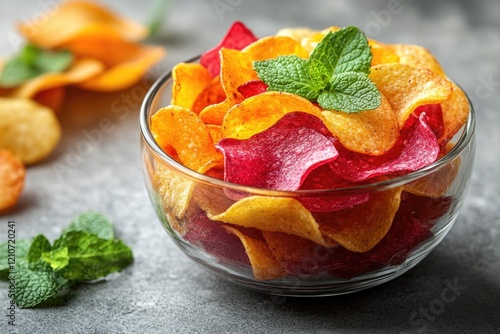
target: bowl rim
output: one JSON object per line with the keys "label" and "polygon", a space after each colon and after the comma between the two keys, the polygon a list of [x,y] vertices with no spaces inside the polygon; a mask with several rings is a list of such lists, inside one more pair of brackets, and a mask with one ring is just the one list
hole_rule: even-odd
{"label": "bowl rim", "polygon": [[[469,103],[469,114],[466,122],[460,130],[461,134],[454,146],[448,153],[431,164],[413,172],[385,180],[375,182],[340,188],[326,189],[315,189],[288,191],[254,187],[237,184],[214,178],[190,169],[179,163],[162,150],[155,140],[151,132],[150,125],[150,118],[158,110],[151,110],[163,89],[173,80],[172,75],[172,69],[161,75],[155,82],[148,91],[141,105],[139,119],[142,139],[154,155],[165,164],[166,164],[185,177],[194,181],[222,188],[259,195],[287,197],[319,195],[332,195],[332,193],[357,192],[364,192],[375,189],[380,190],[400,186],[409,183],[433,173],[453,160],[468,146],[474,136],[476,123],[474,108],[467,93],[463,91]],[[183,62],[192,63],[198,61],[201,57],[198,55]],[[462,90],[461,86],[457,85]]]}

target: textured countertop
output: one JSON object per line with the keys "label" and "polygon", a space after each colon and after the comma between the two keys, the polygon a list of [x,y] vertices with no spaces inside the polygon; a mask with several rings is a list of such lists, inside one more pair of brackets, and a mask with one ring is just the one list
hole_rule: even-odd
{"label": "textured countertop", "polygon": [[[52,241],[73,217],[90,209],[102,212],[114,221],[118,236],[134,249],[135,263],[106,282],[79,286],[64,307],[17,310],[15,328],[7,325],[6,316],[0,319],[0,333],[366,333],[496,333],[500,331],[500,156],[500,2],[496,0],[466,1],[372,1],[324,0],[320,1],[180,0],[173,4],[162,36],[155,41],[168,47],[168,55],[154,75],[213,46],[235,19],[243,20],[259,36],[269,35],[286,26],[308,26],[319,29],[332,25],[356,25],[364,29],[368,36],[390,43],[420,44],[429,48],[441,62],[448,75],[458,82],[471,97],[477,112],[477,149],[475,167],[469,193],[457,222],[443,242],[419,265],[404,275],[384,285],[355,294],[332,298],[280,298],[252,292],[215,278],[192,262],[167,238],[148,200],[140,168],[138,112],[143,84],[124,92],[103,95],[70,90],[60,118],[64,127],[64,139],[46,162],[29,168],[26,187],[18,206],[7,215],[1,217],[0,240],[7,240],[7,220],[16,220],[18,240],[44,232]],[[11,54],[17,44],[13,28],[16,19],[27,19],[43,13],[48,6],[58,0],[22,1],[0,1],[0,57]],[[108,4],[124,15],[143,21],[148,14],[147,1],[109,1]],[[78,152],[90,132],[99,128],[99,123],[105,116],[112,119],[113,127],[86,150]],[[443,291],[450,285],[461,285],[453,301],[443,302]],[[0,309],[5,310],[8,305],[6,283],[0,285]],[[112,111],[114,105],[125,111],[121,117]]]}

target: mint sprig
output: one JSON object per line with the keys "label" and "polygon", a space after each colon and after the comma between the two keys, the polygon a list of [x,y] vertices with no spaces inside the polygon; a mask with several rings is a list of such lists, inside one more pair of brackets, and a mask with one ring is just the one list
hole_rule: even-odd
{"label": "mint sprig", "polygon": [[[104,216],[95,212],[88,212],[79,216],[64,230],[59,238],[52,245],[45,236],[39,235],[31,240],[20,240],[16,242],[16,260],[14,268],[8,265],[7,251],[0,253],[0,279],[9,280],[9,275],[15,277],[16,287],[14,298],[18,306],[22,308],[49,306],[61,301],[75,284],[79,282],[87,282],[102,278],[113,272],[120,271],[132,263],[133,257],[131,249],[121,241],[114,238],[112,223]],[[0,244],[0,250],[7,249],[7,242]]]}
{"label": "mint sprig", "polygon": [[33,78],[45,73],[56,72],[62,72],[68,68],[73,62],[73,54],[65,50],[45,50],[30,44],[26,44],[18,54],[8,59],[4,65],[0,75],[0,86],[7,88],[15,87]]}
{"label": "mint sprig", "polygon": [[316,47],[307,60],[294,55],[282,56],[272,59],[252,62],[254,67],[260,79],[268,85],[268,90],[292,93],[318,103],[323,109],[348,112],[349,113],[375,109],[381,105],[381,95],[377,88],[369,78],[372,55],[366,36],[356,27],[346,27],[333,33],[329,32]]}

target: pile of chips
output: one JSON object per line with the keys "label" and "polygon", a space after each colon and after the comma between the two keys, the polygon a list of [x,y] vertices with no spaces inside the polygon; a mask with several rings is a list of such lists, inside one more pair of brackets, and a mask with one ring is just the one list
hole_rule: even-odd
{"label": "pile of chips", "polygon": [[[165,53],[164,47],[142,44],[138,42],[148,36],[149,30],[142,25],[116,15],[106,8],[96,3],[88,1],[66,1],[46,15],[47,19],[21,22],[17,27],[20,33],[26,40],[27,46],[17,55],[0,61],[0,74],[3,78],[6,70],[12,76],[21,78],[18,83],[8,83],[0,80],[0,149],[7,149],[23,164],[21,168],[13,172],[13,176],[24,175],[24,166],[36,163],[44,159],[56,146],[61,136],[61,128],[55,112],[61,107],[66,86],[72,85],[82,89],[100,92],[118,91],[132,86],[142,78],[148,69],[161,59]],[[53,55],[59,52],[64,52],[70,55],[70,62],[65,70],[50,70],[25,74],[32,68],[22,68],[14,66],[13,59],[37,64],[39,52],[44,51],[45,66],[50,68],[59,62]],[[14,188],[9,186],[9,182],[0,177],[1,193],[9,194],[9,198],[19,198],[18,182]],[[17,164],[8,164],[7,160],[0,159],[0,168],[5,171]],[[11,207],[16,201],[0,202],[0,210]]]}
{"label": "pile of chips", "polygon": [[424,48],[412,45],[388,45],[369,39],[373,57],[369,77],[381,93],[381,104],[377,109],[353,113],[322,109],[318,104],[293,94],[269,90],[267,85],[260,80],[252,64],[256,61],[291,55],[306,59],[326,34],[341,29],[334,26],[319,32],[306,29],[283,29],[277,35],[258,39],[241,22],[236,22],[216,47],[202,55],[199,63],[180,63],[172,69],[173,84],[171,105],[158,110],[151,119],[151,130],[160,147],[181,164],[201,174],[243,186],[292,192],[299,191],[293,196],[267,196],[241,190],[222,189],[186,178],[160,163],[150,166],[153,187],[161,198],[162,208],[172,228],[188,242],[202,248],[225,265],[250,266],[255,279],[266,280],[297,276],[315,277],[324,275],[347,279],[381,268],[402,263],[413,249],[432,236],[431,228],[450,208],[452,200],[447,192],[461,166],[457,158],[433,174],[406,185],[375,189],[358,187],[411,173],[435,162],[453,147],[450,141],[466,122],[469,114],[469,103],[463,91],[447,78],[435,58]]}

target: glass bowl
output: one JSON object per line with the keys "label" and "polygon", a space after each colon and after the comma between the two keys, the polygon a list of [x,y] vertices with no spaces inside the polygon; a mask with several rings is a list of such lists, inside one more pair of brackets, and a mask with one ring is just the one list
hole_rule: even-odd
{"label": "glass bowl", "polygon": [[[165,73],[150,89],[141,108],[140,121],[142,135],[141,157],[148,193],[158,217],[170,238],[186,255],[211,273],[236,284],[262,292],[287,296],[328,296],[350,293],[378,285],[400,276],[425,258],[441,241],[452,227],[463,204],[471,176],[475,148],[474,139],[475,116],[472,106],[466,123],[453,140],[455,146],[436,162],[416,172],[371,184],[341,189],[278,191],[243,186],[225,182],[217,178],[200,174],[183,166],[158,146],[150,130],[151,118],[157,110],[171,103],[172,73]],[[237,197],[253,196],[280,201],[335,201],[368,196],[369,200],[361,209],[352,208],[340,213],[316,213],[313,218],[323,227],[331,225],[340,229],[337,233],[372,240],[374,235],[383,231],[383,237],[368,251],[353,251],[334,242],[322,245],[292,234],[231,225],[209,218],[221,213],[237,201]],[[357,226],[354,232],[335,225],[339,220],[339,216]],[[262,216],[258,211],[268,209],[249,205],[244,209],[246,214]],[[383,212],[392,205],[397,207],[388,222]],[[273,207],[273,210],[284,211],[288,208]],[[365,227],[361,223],[372,224],[357,236]],[[375,223],[387,227],[373,228]],[[288,221],[292,227],[298,221]]]}

